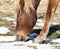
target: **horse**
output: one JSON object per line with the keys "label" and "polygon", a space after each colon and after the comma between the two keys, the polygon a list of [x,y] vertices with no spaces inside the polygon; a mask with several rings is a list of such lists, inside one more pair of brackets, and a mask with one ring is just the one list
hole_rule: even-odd
{"label": "horse", "polygon": [[[39,4],[41,0],[19,0],[19,2],[16,7],[17,18],[16,25],[16,35],[19,40],[25,39],[24,40],[30,39],[29,38],[29,34],[32,32],[33,28],[35,25],[37,21],[37,9]],[[37,37],[35,39],[34,37],[34,42],[41,43],[45,38],[46,40],[47,33],[48,35],[49,28],[51,23],[50,22],[57,8],[59,1],[60,0],[48,0],[48,7],[47,8],[45,21],[44,26],[43,26],[41,31]]]}

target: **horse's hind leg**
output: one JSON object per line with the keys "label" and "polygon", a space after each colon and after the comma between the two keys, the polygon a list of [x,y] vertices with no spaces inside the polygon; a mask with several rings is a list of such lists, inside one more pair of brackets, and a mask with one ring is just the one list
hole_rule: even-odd
{"label": "horse's hind leg", "polygon": [[38,42],[42,42],[46,37],[48,33],[49,28],[51,19],[52,19],[52,17],[55,12],[59,1],[57,0],[49,0],[47,11],[46,16],[45,23],[38,37],[34,39],[36,40],[33,41]]}

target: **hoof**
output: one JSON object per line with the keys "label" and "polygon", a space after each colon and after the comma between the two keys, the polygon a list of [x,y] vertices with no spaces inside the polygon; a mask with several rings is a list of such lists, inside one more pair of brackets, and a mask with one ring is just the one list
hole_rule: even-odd
{"label": "hoof", "polygon": [[43,42],[44,41],[38,38],[36,38],[32,41],[35,43],[37,43],[42,44]]}
{"label": "hoof", "polygon": [[47,40],[43,38],[44,39],[36,38],[32,41],[35,43],[40,43],[38,44],[47,43],[49,41]]}

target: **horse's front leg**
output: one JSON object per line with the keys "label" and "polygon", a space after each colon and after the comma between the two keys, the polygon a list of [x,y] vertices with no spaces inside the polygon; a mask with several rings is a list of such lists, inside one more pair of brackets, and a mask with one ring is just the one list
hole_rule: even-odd
{"label": "horse's front leg", "polygon": [[40,42],[41,43],[46,37],[48,33],[50,24],[51,19],[56,10],[57,6],[59,1],[57,0],[49,0],[48,7],[46,15],[45,23],[39,35],[40,36],[36,36],[38,37],[34,39],[34,42]]}

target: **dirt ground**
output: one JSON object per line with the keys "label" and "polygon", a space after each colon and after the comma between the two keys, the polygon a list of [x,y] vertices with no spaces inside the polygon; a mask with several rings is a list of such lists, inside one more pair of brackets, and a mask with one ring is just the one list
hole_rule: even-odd
{"label": "dirt ground", "polygon": [[[1,14],[0,18],[1,16],[12,15],[14,18],[16,15],[16,10],[15,12],[17,2],[19,1],[17,0],[0,0],[0,16]],[[38,8],[37,13],[38,17],[42,17],[40,16],[44,17],[47,9],[48,4],[48,0],[41,0],[41,1]],[[60,2],[59,4],[55,14],[54,15],[53,20],[52,21],[60,23],[59,19],[60,21]]]}

